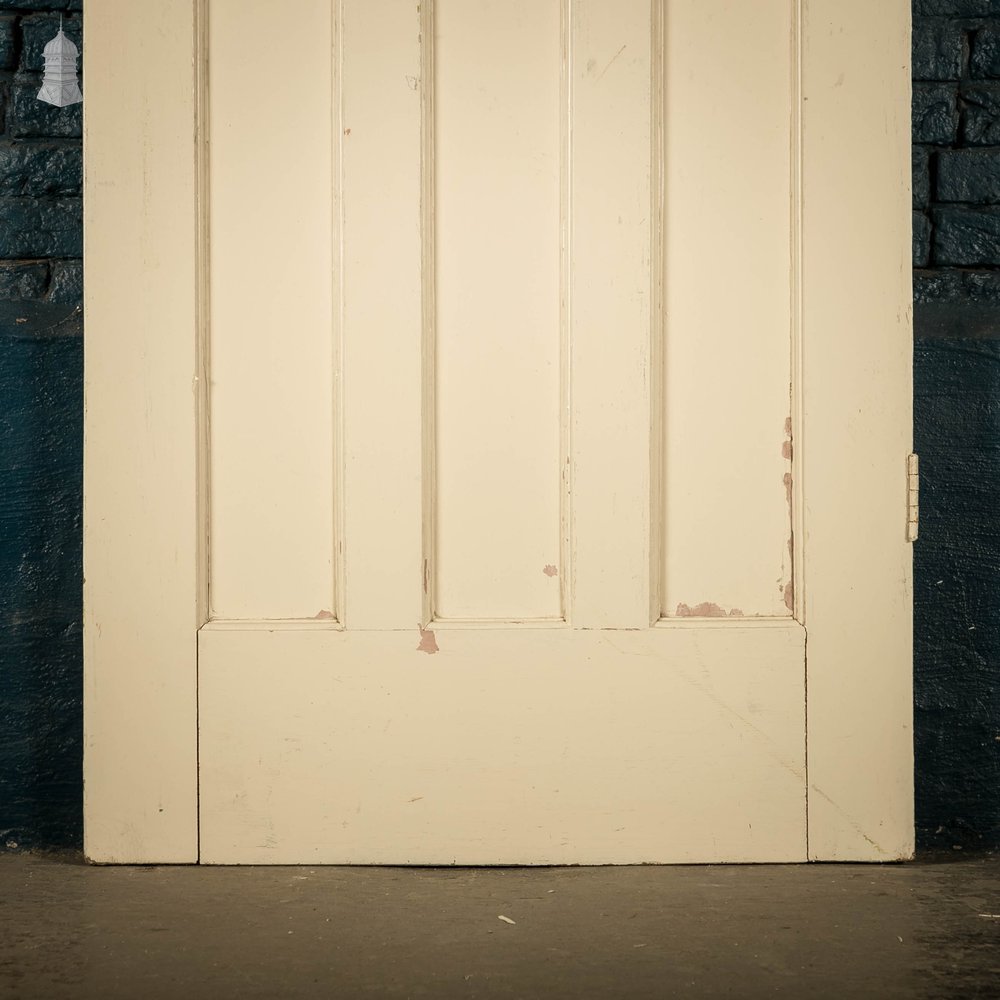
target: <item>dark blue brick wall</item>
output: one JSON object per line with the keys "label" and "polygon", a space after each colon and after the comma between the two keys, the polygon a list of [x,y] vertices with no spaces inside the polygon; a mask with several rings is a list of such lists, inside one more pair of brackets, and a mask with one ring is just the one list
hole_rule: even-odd
{"label": "dark blue brick wall", "polygon": [[915,548],[915,736],[917,844],[924,847],[1000,847],[1000,0],[914,0],[913,67],[914,292],[915,348],[914,442],[921,459],[921,532]]}
{"label": "dark blue brick wall", "polygon": [[0,1],[0,850],[22,847],[78,847],[82,839],[82,646],[81,642],[82,378],[81,105],[60,109],[38,102],[42,47],[56,32],[62,11],[66,33],[80,44],[80,2]]}

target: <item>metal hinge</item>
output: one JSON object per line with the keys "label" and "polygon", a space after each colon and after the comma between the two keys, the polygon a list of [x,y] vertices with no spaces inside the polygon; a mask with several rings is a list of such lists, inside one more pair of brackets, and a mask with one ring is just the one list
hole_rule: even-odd
{"label": "metal hinge", "polygon": [[919,456],[911,453],[907,458],[907,514],[906,537],[908,542],[914,542],[918,539],[919,521]]}

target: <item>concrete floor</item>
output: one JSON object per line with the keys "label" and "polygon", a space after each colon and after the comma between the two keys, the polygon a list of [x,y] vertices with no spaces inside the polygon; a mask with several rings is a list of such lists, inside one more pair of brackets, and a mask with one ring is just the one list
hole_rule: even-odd
{"label": "concrete floor", "polygon": [[0,854],[0,998],[182,998],[416,997],[631,998],[703,997],[890,998],[1000,997],[1000,857],[961,857],[893,866],[832,865],[513,869],[90,867],[73,858]]}

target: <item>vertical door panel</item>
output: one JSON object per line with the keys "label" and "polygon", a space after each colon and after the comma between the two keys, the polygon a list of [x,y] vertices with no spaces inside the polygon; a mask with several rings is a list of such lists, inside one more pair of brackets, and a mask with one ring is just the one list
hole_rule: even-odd
{"label": "vertical door panel", "polygon": [[343,456],[344,460],[343,615],[345,626],[357,629],[396,628],[416,629],[422,615],[422,286],[421,109],[427,98],[421,72],[420,14],[417,4],[407,0],[343,0],[338,49],[338,84],[342,99],[338,129],[343,193],[337,219],[342,227]]}
{"label": "vertical door panel", "polygon": [[[212,0],[209,60],[211,299],[211,600],[213,617],[283,619],[334,613],[334,352],[333,323],[331,101],[331,5],[329,0],[303,0],[295,5],[294,30],[287,29],[288,6],[276,0]],[[262,81],[255,69],[261,51],[267,51],[278,70]]]}
{"label": "vertical door panel", "polygon": [[571,533],[571,622],[581,628],[646,628],[650,621],[650,410],[651,88],[651,6],[648,0],[578,0],[571,5],[570,252],[568,264],[570,289]]}
{"label": "vertical door panel", "polygon": [[439,0],[434,6],[434,202],[436,553],[434,611],[442,619],[532,619],[560,617],[560,391],[561,369],[560,299],[561,105],[561,0]]}
{"label": "vertical door panel", "polygon": [[792,270],[791,221],[793,4],[788,0],[718,0],[671,0],[665,6],[664,180],[665,236],[662,439],[661,607],[663,615],[787,615],[791,614],[790,476],[790,378]]}

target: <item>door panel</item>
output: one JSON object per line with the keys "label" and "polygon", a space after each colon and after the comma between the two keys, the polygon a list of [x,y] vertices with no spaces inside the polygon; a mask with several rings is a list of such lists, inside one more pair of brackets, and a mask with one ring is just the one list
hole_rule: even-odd
{"label": "door panel", "polygon": [[791,477],[792,185],[793,4],[785,0],[670,1],[664,5],[664,253],[662,389],[661,606],[663,615],[792,615]]}
{"label": "door panel", "polygon": [[765,625],[666,626],[645,631],[499,630],[443,629],[436,631],[436,654],[418,648],[417,634],[207,625],[201,632],[201,860],[224,863],[534,864],[805,860],[803,629],[790,622]]}
{"label": "door panel", "polygon": [[560,582],[562,317],[561,264],[564,109],[561,104],[561,0],[528,0],[490,4],[440,0],[435,5],[433,112],[435,365],[434,369],[436,494],[433,514],[436,537],[433,602],[436,617],[451,619],[561,619]]}
{"label": "door panel", "polygon": [[[306,618],[334,608],[334,360],[334,307],[331,222],[333,215],[331,5],[328,0],[310,0],[296,5],[295,30],[274,31],[287,15],[286,4],[212,0],[209,35],[210,217],[210,306],[211,606],[213,618]],[[279,71],[262,87],[254,80],[253,54],[269,50]],[[302,156],[293,154],[302,136],[309,136]]]}

